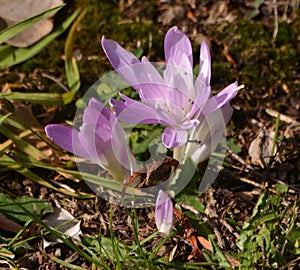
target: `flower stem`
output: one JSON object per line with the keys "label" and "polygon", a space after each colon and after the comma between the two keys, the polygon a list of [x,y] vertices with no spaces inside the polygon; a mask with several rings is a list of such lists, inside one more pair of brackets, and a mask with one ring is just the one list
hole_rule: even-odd
{"label": "flower stem", "polygon": [[184,146],[180,146],[182,147],[178,147],[174,148],[173,153],[173,158],[177,160],[180,164],[183,159],[184,151]]}

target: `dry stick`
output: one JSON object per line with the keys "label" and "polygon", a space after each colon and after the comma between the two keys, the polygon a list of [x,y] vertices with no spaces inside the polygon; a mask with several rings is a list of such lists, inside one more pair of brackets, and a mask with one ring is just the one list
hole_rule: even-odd
{"label": "dry stick", "polygon": [[226,149],[230,155],[232,157],[237,161],[243,165],[248,169],[244,171],[246,171],[246,172],[250,170],[254,170],[254,168],[250,165],[248,164],[240,157],[232,150],[231,151],[230,147],[227,146]]}
{"label": "dry stick", "polygon": [[[240,181],[250,184],[261,189],[263,189],[268,188],[270,192],[281,195],[277,192],[277,191],[271,188],[270,188],[263,184],[258,183],[254,181],[244,177],[238,177],[236,176],[235,178]],[[282,182],[282,181],[272,177],[269,178],[269,179],[274,182],[281,184],[287,185],[289,189],[287,190],[291,193],[300,193],[300,189],[297,188],[290,185],[290,184]],[[262,177],[261,173],[260,173],[256,171],[250,171],[250,173],[260,177]],[[224,172],[228,173],[229,174],[233,177],[233,173],[231,171],[224,168],[222,168]],[[241,169],[233,166],[231,168]]]}
{"label": "dry stick", "polygon": [[[281,121],[285,122],[289,124],[298,125],[296,126],[300,125],[300,122],[297,121],[291,117],[287,115],[280,113],[280,121]],[[277,117],[278,115],[278,111],[271,109],[270,110],[269,108],[265,110],[267,114],[268,114],[273,117]]]}
{"label": "dry stick", "polygon": [[274,189],[270,187],[269,187],[265,184],[261,184],[247,178],[243,177],[239,178],[240,181],[250,184],[263,190],[267,188],[268,188],[269,191],[277,195],[282,196],[282,194]]}
{"label": "dry stick", "polygon": [[277,4],[277,0],[273,0],[274,8],[274,27],[273,38],[275,41],[278,31],[278,15]]}

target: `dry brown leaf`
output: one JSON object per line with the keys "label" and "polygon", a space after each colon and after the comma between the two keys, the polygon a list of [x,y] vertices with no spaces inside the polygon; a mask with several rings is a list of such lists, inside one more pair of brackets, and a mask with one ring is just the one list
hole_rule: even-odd
{"label": "dry brown leaf", "polygon": [[197,236],[197,238],[200,243],[206,250],[211,251],[212,249],[209,241],[205,238],[201,236]]}
{"label": "dry brown leaf", "polygon": [[15,233],[16,233],[22,229],[22,226],[11,220],[2,214],[0,212],[0,229]]}
{"label": "dry brown leaf", "polygon": [[161,21],[163,25],[168,25],[172,23],[175,19],[177,20],[183,18],[185,14],[185,10],[184,7],[180,6],[168,6],[166,9],[162,7],[162,9],[165,9],[162,13],[160,17],[160,21]]}
{"label": "dry brown leaf", "polygon": [[[63,0],[0,0],[0,16],[3,21],[6,25],[4,27],[8,27],[45,11],[55,7],[63,4]],[[39,40],[43,37],[50,33],[53,28],[53,23],[51,19],[45,19],[40,21],[33,25],[14,37],[7,41],[5,43],[18,47],[27,47],[31,45]]]}
{"label": "dry brown leaf", "polygon": [[[55,208],[53,213],[52,213],[44,220],[44,223],[62,233],[67,236],[71,237],[75,240],[79,240],[79,235],[83,234],[82,233],[80,227],[80,221],[76,220],[68,211],[62,208]],[[45,248],[49,246],[63,241],[57,238],[53,235],[50,235],[47,239],[45,237],[43,240],[43,247]]]}
{"label": "dry brown leaf", "polygon": [[[264,168],[266,167],[271,157],[273,144],[275,135],[274,131],[270,131],[265,128],[262,128],[258,133],[256,137],[251,143],[248,152],[251,158],[251,162],[254,164],[259,165]],[[277,151],[276,146],[274,150],[275,153]]]}

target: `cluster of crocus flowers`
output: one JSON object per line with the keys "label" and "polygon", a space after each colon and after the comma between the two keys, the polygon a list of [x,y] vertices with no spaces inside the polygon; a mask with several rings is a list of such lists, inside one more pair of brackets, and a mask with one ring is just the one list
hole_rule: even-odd
{"label": "cluster of crocus flowers", "polygon": [[[46,127],[46,133],[54,142],[66,150],[99,164],[107,170],[115,180],[124,181],[137,170],[136,161],[129,148],[125,133],[118,120],[133,124],[160,124],[166,127],[162,135],[162,143],[168,148],[176,150],[184,147],[183,158],[190,158],[197,164],[207,159],[215,148],[220,137],[232,113],[229,101],[236,95],[238,88],[237,81],[231,84],[214,97],[211,92],[210,80],[211,76],[211,59],[208,45],[204,40],[201,45],[200,56],[200,64],[198,76],[194,79],[193,72],[193,59],[191,43],[185,34],[176,27],[172,27],[166,34],[164,47],[165,51],[166,66],[163,75],[144,57],[140,60],[113,40],[102,38],[102,46],[112,66],[139,94],[140,100],[135,100],[120,93],[122,100],[111,99],[110,104],[113,108],[114,114],[99,101],[92,98],[84,112],[83,119],[83,124],[78,131],[68,127],[57,125],[50,125]],[[173,223],[173,203],[165,191],[159,189],[157,197],[155,213],[156,224],[159,230],[164,233],[169,233]]]}

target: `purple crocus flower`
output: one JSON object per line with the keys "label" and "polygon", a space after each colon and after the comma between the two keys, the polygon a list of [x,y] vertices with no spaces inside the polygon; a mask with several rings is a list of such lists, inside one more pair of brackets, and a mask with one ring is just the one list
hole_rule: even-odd
{"label": "purple crocus flower", "polygon": [[84,110],[83,117],[83,125],[77,130],[63,125],[51,124],[46,126],[45,131],[48,137],[55,143],[64,149],[86,159],[98,164],[107,170],[115,180],[123,181],[129,177],[136,168],[136,161],[130,150],[124,129],[122,128],[114,114],[102,103],[92,97],[89,102],[88,107]]}
{"label": "purple crocus flower", "polygon": [[168,196],[163,190],[159,190],[157,199],[156,204],[155,213],[155,217],[156,225],[160,233],[161,232],[167,234],[169,234],[172,228],[173,224],[173,205],[172,201]]}
{"label": "purple crocus flower", "polygon": [[201,45],[200,56],[200,67],[198,77],[194,80],[193,74],[193,66],[192,47],[190,42],[186,35],[176,27],[172,27],[166,34],[164,48],[165,48],[166,68],[162,77],[155,67],[144,57],[140,61],[131,53],[120,46],[117,42],[108,39],[102,38],[102,46],[110,62],[114,68],[139,94],[141,101],[136,101],[122,94],[120,94],[124,102],[115,99],[111,99],[111,104],[114,108],[120,120],[134,124],[140,123],[149,124],[153,124],[158,123],[166,126],[162,136],[162,142],[168,148],[173,148],[181,146],[187,142],[188,138],[188,133],[190,129],[199,125],[200,121],[199,117],[210,113],[220,108],[227,103],[236,95],[237,89],[237,82],[228,86],[216,96],[212,96],[210,87],[211,67],[211,61],[209,49],[207,44],[204,40]]}

